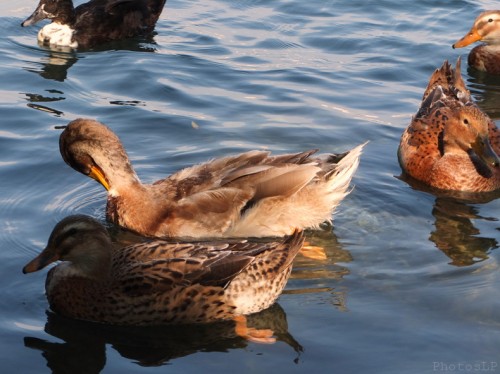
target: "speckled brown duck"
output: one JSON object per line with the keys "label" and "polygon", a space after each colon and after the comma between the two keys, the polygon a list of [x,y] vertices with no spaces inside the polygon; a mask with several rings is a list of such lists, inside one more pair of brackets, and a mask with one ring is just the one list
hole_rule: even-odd
{"label": "speckled brown duck", "polygon": [[474,192],[484,192],[497,190],[500,186],[500,174],[498,154],[500,150],[500,138],[498,130],[493,121],[479,109],[473,100],[462,79],[460,69],[460,59],[458,59],[455,70],[447,61],[433,73],[424,94],[420,109],[402,135],[398,151],[399,162],[404,172],[414,178],[438,189]]}
{"label": "speckled brown duck", "polygon": [[500,10],[492,10],[481,13],[476,19],[469,32],[458,41],[451,46],[454,48],[462,48],[478,41],[484,43],[473,48],[468,56],[468,64],[476,69],[493,74],[500,74]]}
{"label": "speckled brown duck", "polygon": [[300,153],[272,156],[266,151],[253,151],[216,159],[184,169],[164,179],[151,184],[143,184],[133,170],[126,152],[119,139],[107,126],[91,119],[78,119],[70,122],[60,137],[60,149],[63,159],[76,170],[99,181],[108,191],[106,215],[108,220],[145,236],[198,238],[279,236],[291,234],[294,229],[317,228],[321,223],[331,220],[334,209],[348,193],[350,181],[357,168],[363,144],[341,155],[326,155],[314,157],[315,150]]}
{"label": "speckled brown duck", "polygon": [[107,42],[148,34],[152,32],[167,0],[91,0],[74,8],[72,0],[40,0],[36,10],[20,25],[25,26],[32,25],[43,19],[50,19],[51,23],[44,26],[38,33],[38,39],[40,43],[58,47],[81,48],[89,48]]}
{"label": "speckled brown duck", "polygon": [[72,318],[118,325],[148,325],[213,322],[220,320],[233,319],[237,321],[237,333],[251,339],[269,343],[270,334],[267,330],[260,331],[248,330],[244,324],[246,315],[260,311],[272,305],[281,293],[290,275],[293,260],[303,244],[303,234],[299,230],[280,242],[252,243],[246,241],[219,243],[200,242],[196,243],[178,243],[156,240],[120,248],[113,245],[106,229],[96,220],[86,216],[77,215],[65,218],[55,226],[49,238],[47,247],[22,269],[24,273],[34,272],[58,260],[63,262],[49,270],[46,281],[46,293],[51,309],[60,314]]}

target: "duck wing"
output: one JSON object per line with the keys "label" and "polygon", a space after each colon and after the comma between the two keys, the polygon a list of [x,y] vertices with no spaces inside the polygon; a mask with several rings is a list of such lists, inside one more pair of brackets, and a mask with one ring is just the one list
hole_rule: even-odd
{"label": "duck wing", "polygon": [[159,190],[167,194],[166,198],[171,204],[170,208],[166,210],[171,217],[175,216],[174,224],[185,227],[195,225],[197,230],[203,230],[203,227],[216,227],[223,232],[240,217],[248,209],[263,199],[270,198],[286,198],[297,192],[313,180],[321,170],[315,161],[309,158],[313,151],[275,157],[270,157],[267,151],[251,151],[239,155],[220,158],[184,169],[154,184]]}
{"label": "duck wing", "polygon": [[250,243],[246,241],[236,241],[224,243],[164,243],[147,247],[143,245],[129,247],[118,250],[113,272],[115,281],[119,284],[123,292],[130,296],[161,292],[167,292],[175,287],[186,287],[197,284],[204,286],[214,286],[224,288],[237,276],[252,264],[261,267],[265,266],[269,271],[263,273],[270,276],[274,273],[280,272],[289,267],[298,252],[302,246],[304,238],[302,231],[297,230],[282,242],[262,242]]}

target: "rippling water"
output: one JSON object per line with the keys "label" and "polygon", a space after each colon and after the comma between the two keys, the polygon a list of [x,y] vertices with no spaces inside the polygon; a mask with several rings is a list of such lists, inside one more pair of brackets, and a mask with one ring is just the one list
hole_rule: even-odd
{"label": "rippling water", "polygon": [[[21,28],[19,23],[34,10],[35,0],[0,3],[0,117],[0,239],[2,270],[0,365],[2,373],[83,373],[200,372],[270,372],[376,372],[383,373],[500,370],[499,257],[499,200],[493,195],[478,201],[438,197],[400,179],[396,151],[401,133],[417,109],[430,74],[446,59],[452,61],[469,50],[452,50],[450,45],[465,33],[480,10],[498,7],[495,1],[355,1],[239,0],[186,1],[168,0],[153,37],[103,46],[99,50],[79,52],[51,51],[36,45],[37,27]],[[356,187],[336,212],[334,227],[310,235],[309,240],[326,248],[327,260],[297,259],[292,277],[277,306],[253,317],[254,325],[274,328],[279,341],[273,345],[255,345],[236,338],[227,324],[192,328],[120,329],[72,321],[48,314],[43,288],[46,272],[22,276],[21,268],[41,249],[56,222],[75,211],[104,220],[105,193],[100,185],[66,167],[58,152],[59,128],[79,116],[95,118],[109,125],[121,137],[142,180],[152,182],[182,167],[214,157],[256,148],[283,152],[319,148],[324,151],[343,151],[369,139],[354,183]],[[461,72],[480,106],[495,119],[500,119],[500,81],[468,70],[465,60]],[[135,239],[120,231],[124,241]]]}

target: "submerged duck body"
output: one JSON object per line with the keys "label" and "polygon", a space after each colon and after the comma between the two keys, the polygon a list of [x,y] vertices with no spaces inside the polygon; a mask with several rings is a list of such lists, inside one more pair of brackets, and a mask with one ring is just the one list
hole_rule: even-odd
{"label": "submerged duck body", "polygon": [[500,134],[494,122],[477,107],[465,85],[460,73],[460,59],[458,59],[455,69],[446,61],[431,77],[419,110],[402,136],[398,151],[398,157],[401,167],[406,174],[432,187],[444,190],[479,192],[493,191],[500,188],[500,173],[498,152],[500,152]]}
{"label": "submerged duck body", "polygon": [[106,214],[108,220],[145,236],[198,238],[283,236],[291,233],[294,229],[317,228],[321,223],[331,220],[334,209],[348,193],[350,181],[358,166],[363,144],[341,155],[326,155],[314,157],[314,151],[274,156],[265,151],[251,151],[233,156],[220,158],[187,168],[152,184],[142,184],[133,169],[126,152],[119,139],[108,127],[96,121],[87,119],[77,119],[68,124],[60,137],[60,151],[65,162],[76,170],[99,181],[108,191]]}
{"label": "submerged duck body", "polygon": [[76,48],[89,48],[107,42],[147,34],[152,32],[167,0],[92,0],[74,8],[72,0],[41,0],[33,14],[23,22],[21,26],[30,26],[43,19],[50,19],[52,22],[41,29],[38,34],[38,39],[41,43],[54,46]]}
{"label": "submerged duck body", "polygon": [[203,323],[229,319],[261,311],[274,303],[281,293],[290,275],[293,260],[303,244],[303,234],[298,231],[280,242],[252,243],[244,241],[228,243],[178,243],[156,240],[120,248],[114,247],[104,226],[90,217],[78,215],[65,218],[55,226],[45,249],[22,269],[24,273],[34,272],[58,260],[63,261],[48,272],[46,282],[46,293],[51,309],[62,315],[77,319],[119,325],[151,325],[181,323]]}
{"label": "submerged duck body", "polygon": [[469,54],[468,59],[468,65],[479,70],[492,74],[500,74],[500,10],[493,10],[481,13],[476,19],[469,32],[462,38],[452,45],[453,48],[462,48],[478,41],[485,43],[473,48]]}

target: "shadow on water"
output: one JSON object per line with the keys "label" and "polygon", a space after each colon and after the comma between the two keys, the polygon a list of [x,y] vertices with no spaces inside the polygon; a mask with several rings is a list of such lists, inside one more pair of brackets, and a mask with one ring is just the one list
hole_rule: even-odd
{"label": "shadow on water", "polygon": [[430,234],[429,239],[451,260],[450,264],[457,266],[468,266],[488,259],[488,254],[499,246],[498,241],[494,238],[482,237],[479,229],[474,226],[473,221],[478,220],[498,221],[494,218],[480,216],[477,208],[473,204],[484,204],[500,197],[500,192],[478,193],[470,193],[458,191],[443,191],[432,188],[404,174],[398,178],[408,183],[414,189],[432,194],[436,197],[431,214],[436,218],[434,224],[435,228]]}
{"label": "shadow on water", "polygon": [[[131,360],[142,366],[162,366],[172,360],[199,352],[225,352],[235,349],[241,349],[248,346],[248,341],[236,335],[234,328],[234,323],[230,321],[199,325],[143,327],[122,327],[106,325],[70,319],[48,312],[44,332],[64,342],[56,342],[29,336],[24,338],[25,347],[41,351],[53,373],[100,373],[106,365],[106,345],[110,345],[115,350],[124,358]],[[262,312],[248,316],[248,324],[253,327],[273,329],[276,339],[291,347],[295,353],[293,360],[298,362],[302,347],[289,332],[285,312],[277,303]]]}

